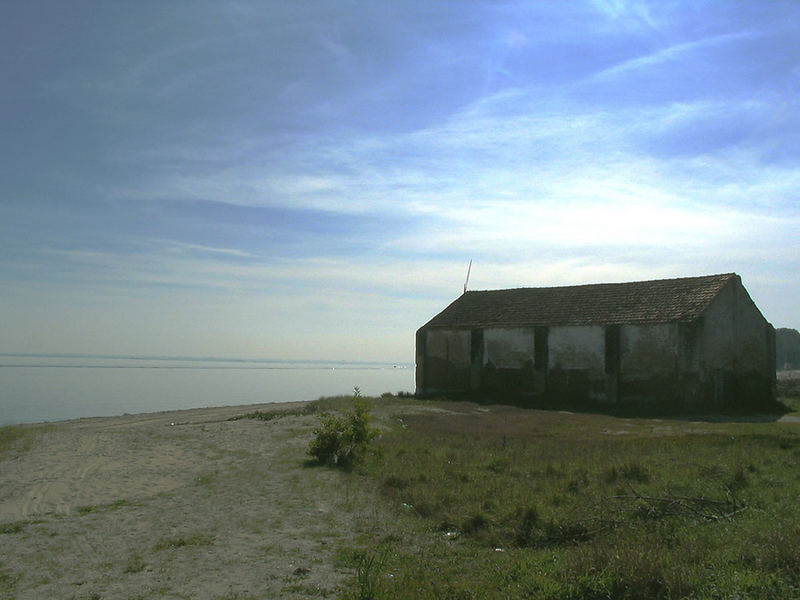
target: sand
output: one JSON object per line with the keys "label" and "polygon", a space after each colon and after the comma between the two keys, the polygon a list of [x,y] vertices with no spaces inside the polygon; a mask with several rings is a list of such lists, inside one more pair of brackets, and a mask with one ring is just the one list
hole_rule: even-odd
{"label": "sand", "polygon": [[276,405],[214,408],[69,421],[36,426],[34,443],[0,455],[0,598],[32,599],[37,598],[307,598],[334,597],[354,571],[339,558],[346,549],[392,531],[392,518],[383,511],[368,480],[358,475],[302,466],[315,419],[311,416],[290,416],[268,421],[226,419],[255,409],[284,410],[292,405]]}

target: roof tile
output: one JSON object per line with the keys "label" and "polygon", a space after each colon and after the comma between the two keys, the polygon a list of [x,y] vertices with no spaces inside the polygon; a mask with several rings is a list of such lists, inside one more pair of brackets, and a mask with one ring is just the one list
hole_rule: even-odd
{"label": "roof tile", "polygon": [[662,280],[540,288],[525,288],[466,292],[422,327],[538,326],[543,325],[598,325],[632,323],[660,323],[676,321],[691,321],[697,318],[711,301],[730,280],[739,276],[734,273]]}

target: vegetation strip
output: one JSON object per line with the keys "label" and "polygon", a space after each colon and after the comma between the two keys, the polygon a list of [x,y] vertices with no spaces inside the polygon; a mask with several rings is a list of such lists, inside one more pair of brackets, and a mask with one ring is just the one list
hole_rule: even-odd
{"label": "vegetation strip", "polygon": [[[524,410],[498,406],[483,409],[464,403],[445,413],[407,414],[394,417],[394,427],[380,437],[380,451],[370,455],[354,476],[373,481],[385,500],[397,513],[412,516],[411,524],[390,539],[365,543],[358,555],[350,598],[669,598],[798,597],[800,593],[800,513],[795,500],[800,492],[796,469],[800,448],[797,426],[726,417],[658,419]],[[795,409],[796,399],[783,398],[784,405]]]}

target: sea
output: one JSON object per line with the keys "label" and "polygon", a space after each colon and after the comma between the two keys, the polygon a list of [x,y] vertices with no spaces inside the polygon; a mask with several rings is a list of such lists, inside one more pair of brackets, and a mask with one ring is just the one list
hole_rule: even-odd
{"label": "sea", "polygon": [[166,357],[18,354],[0,354],[0,425],[18,424],[216,406],[313,400],[325,396],[352,395],[356,386],[364,396],[414,391],[414,363],[331,361],[302,361],[241,358]]}

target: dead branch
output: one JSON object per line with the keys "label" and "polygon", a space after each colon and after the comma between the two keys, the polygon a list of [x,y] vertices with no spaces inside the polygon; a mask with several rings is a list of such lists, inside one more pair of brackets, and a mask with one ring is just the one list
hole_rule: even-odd
{"label": "dead branch", "polygon": [[630,485],[631,494],[611,496],[615,500],[629,500],[639,502],[640,506],[627,509],[633,511],[643,508],[651,514],[659,516],[675,515],[690,513],[705,520],[714,521],[729,519],[746,510],[747,506],[736,499],[729,489],[726,490],[726,499],[722,500],[697,496],[676,496],[672,495],[656,496],[641,494]]}

